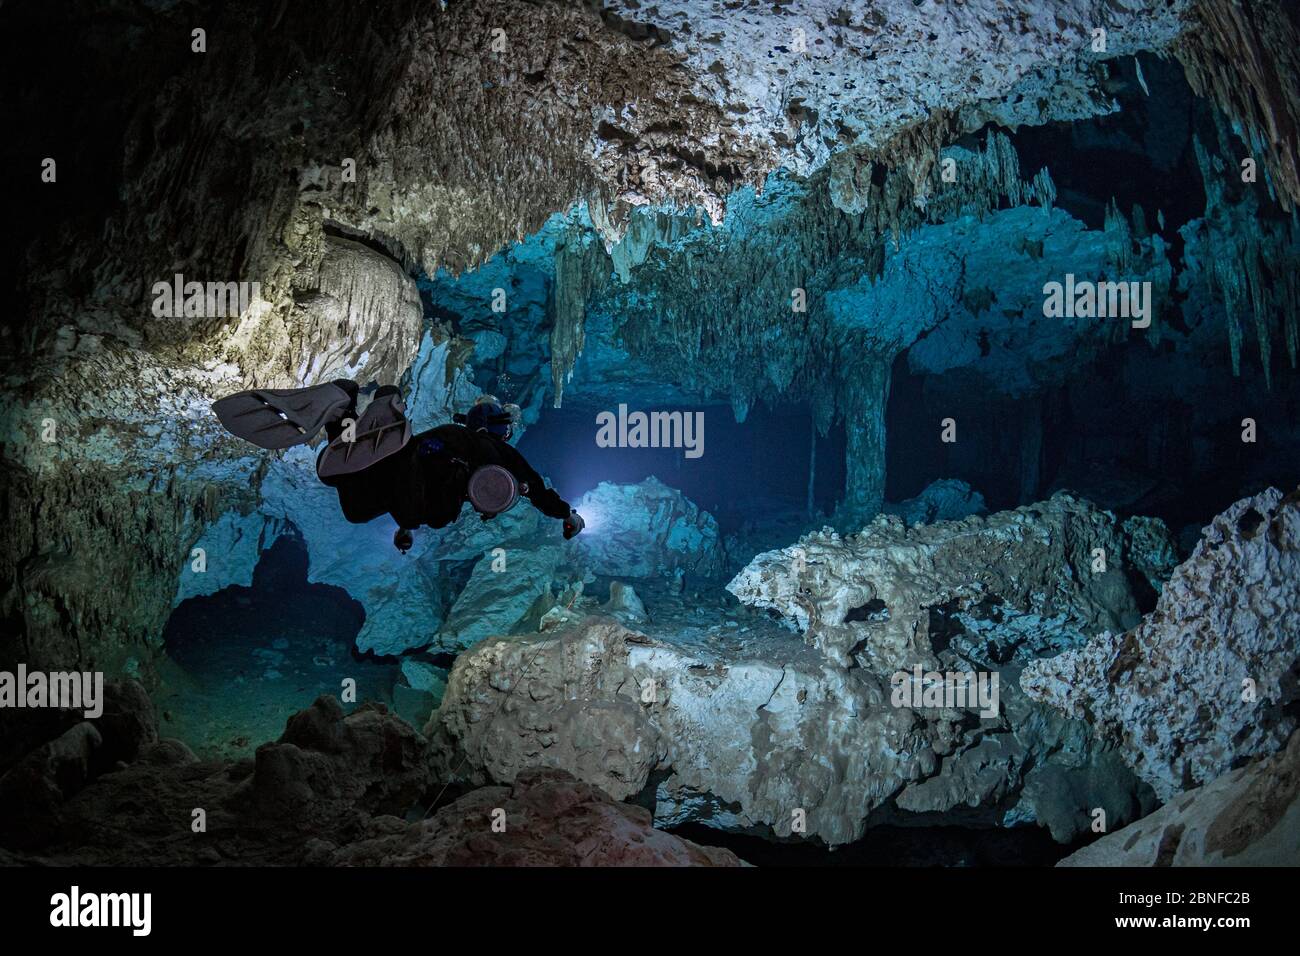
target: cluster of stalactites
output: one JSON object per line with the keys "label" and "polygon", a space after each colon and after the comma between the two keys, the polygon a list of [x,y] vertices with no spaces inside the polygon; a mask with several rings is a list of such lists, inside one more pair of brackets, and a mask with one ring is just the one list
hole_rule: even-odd
{"label": "cluster of stalactites", "polygon": [[1193,145],[1206,187],[1207,208],[1204,226],[1206,245],[1205,267],[1212,291],[1222,297],[1233,372],[1240,376],[1242,345],[1247,321],[1254,329],[1267,388],[1272,385],[1272,347],[1275,328],[1280,327],[1291,368],[1296,368],[1300,327],[1300,211],[1293,205],[1288,219],[1267,219],[1260,216],[1258,203],[1248,193],[1235,203],[1229,200],[1225,187],[1228,164],[1194,137]]}
{"label": "cluster of stalactites", "polygon": [[1056,188],[1047,168],[1041,168],[1030,180],[1023,177],[1018,154],[1009,136],[992,127],[987,133],[983,145],[973,150],[952,146],[941,153],[941,162],[932,172],[924,190],[918,188],[917,203],[925,208],[928,220],[934,222],[946,220],[956,214],[981,216],[1005,203],[1009,207],[1025,205],[1053,206],[1056,198]]}
{"label": "cluster of stalactites", "polygon": [[878,235],[864,226],[864,217],[845,214],[833,207],[825,190],[809,184],[801,197],[790,202],[789,211],[744,234],[697,232],[669,245],[656,242],[626,285],[614,284],[600,307],[618,317],[621,344],[637,358],[660,365],[687,392],[728,397],[739,420],[759,401],[798,400],[813,403],[822,431],[829,427],[832,384],[838,344],[820,305],[827,290],[855,281],[862,272],[878,267]]}
{"label": "cluster of stalactites", "polygon": [[1195,7],[1197,26],[1182,37],[1174,49],[1194,92],[1209,99],[1236,122],[1248,147],[1265,171],[1275,198],[1287,212],[1300,203],[1300,26],[1291,7],[1293,0],[1257,0],[1247,3],[1230,0],[1204,0]]}
{"label": "cluster of stalactites", "polygon": [[555,275],[551,295],[552,326],[550,337],[551,369],[555,408],[561,406],[564,387],[585,344],[585,319],[588,302],[607,282],[609,274],[609,260],[601,242],[576,224],[570,224],[555,251]]}
{"label": "cluster of stalactites", "polygon": [[[1173,265],[1170,261],[1168,244],[1159,233],[1150,230],[1145,209],[1136,203],[1127,217],[1113,198],[1106,205],[1103,228],[1106,267],[1110,281],[1134,281],[1137,276],[1146,277],[1141,280],[1151,282],[1152,312],[1158,314],[1174,281]],[[1164,323],[1154,320],[1144,334],[1152,346],[1160,345]],[[1118,342],[1128,335],[1128,325],[1120,323],[1112,324],[1111,339]],[[1157,221],[1163,229],[1164,214],[1157,210]]]}
{"label": "cluster of stalactites", "polygon": [[881,149],[855,149],[837,155],[829,165],[827,177],[832,204],[845,213],[867,216],[868,227],[883,235],[890,234],[897,245],[903,235],[922,224],[947,221],[962,215],[982,216],[995,208],[1034,204],[1050,208],[1056,200],[1056,187],[1046,167],[1026,179],[1022,174],[1019,157],[1009,136],[994,127],[972,148],[956,145],[942,146],[957,133],[952,118],[941,111],[930,120],[917,125]]}
{"label": "cluster of stalactites", "polygon": [[[859,383],[845,358],[859,348],[825,318],[821,304],[826,292],[879,273],[883,263],[883,236],[900,237],[921,225],[1021,204],[1053,205],[1057,191],[1046,168],[1025,179],[1014,145],[1004,132],[992,128],[971,146],[942,147],[939,135],[952,135],[951,125],[938,122],[918,126],[888,169],[864,150],[841,154],[827,171],[798,188],[804,192],[759,232],[696,229],[693,218],[641,211],[623,220],[621,240],[602,267],[623,280],[608,286],[592,275],[583,289],[575,279],[556,294],[557,319],[552,360],[557,389],[575,351],[562,347],[577,336],[579,290],[601,298],[600,306],[619,316],[622,344],[640,358],[661,364],[687,390],[728,396],[739,420],[758,401],[799,399],[810,403],[823,435]],[[611,218],[603,208],[592,208],[593,220]],[[570,252],[557,259],[557,280]],[[582,261],[598,271],[602,265],[585,255]]]}

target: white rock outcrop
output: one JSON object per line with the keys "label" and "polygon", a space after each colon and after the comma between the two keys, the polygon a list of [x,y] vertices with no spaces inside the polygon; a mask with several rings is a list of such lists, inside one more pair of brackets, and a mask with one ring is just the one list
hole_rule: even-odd
{"label": "white rock outcrop", "polygon": [[[1169,535],[1157,521],[1128,524],[1082,500],[1060,493],[1048,501],[997,514],[908,528],[898,516],[880,516],[858,534],[843,536],[829,529],[804,536],[797,545],[759,555],[726,586],[744,603],[775,610],[811,644],[845,667],[855,660],[879,674],[935,662],[937,648],[931,634],[935,613],[955,613],[990,604],[1017,613],[1055,620],[1084,634],[1138,622],[1138,608],[1124,569],[1129,562],[1145,571],[1149,549],[1145,534]],[[1130,544],[1137,527],[1144,531],[1142,550]]]}
{"label": "white rock outcrop", "polygon": [[575,557],[597,574],[620,577],[643,578],[680,568],[690,574],[711,578],[721,573],[724,557],[716,520],[677,490],[652,477],[632,486],[603,481],[573,505],[586,518],[588,529],[570,544]]}
{"label": "white rock outcrop", "polygon": [[775,626],[746,633],[729,629],[696,637],[651,638],[604,617],[583,617],[549,633],[487,639],[457,658],[440,708],[427,726],[436,773],[475,785],[510,782],[531,766],[560,767],[622,799],[639,794],[655,779],[656,821],[663,827],[694,820],[727,830],[803,834],[835,846],[858,839],[873,818],[932,812],[993,825],[1040,821],[1060,840],[1071,840],[1089,825],[1089,809],[1102,799],[1113,819],[1135,820],[1144,805],[1135,779],[1080,722],[1066,720],[1023,697],[1010,674],[1001,714],[988,720],[965,710],[925,711],[891,705],[889,682],[860,668],[846,670]]}

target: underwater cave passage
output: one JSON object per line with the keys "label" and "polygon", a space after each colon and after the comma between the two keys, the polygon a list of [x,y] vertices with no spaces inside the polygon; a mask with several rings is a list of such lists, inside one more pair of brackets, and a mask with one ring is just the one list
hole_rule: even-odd
{"label": "underwater cave passage", "polygon": [[164,630],[165,659],[160,687],[153,693],[163,735],[180,738],[202,757],[249,756],[260,743],[280,738],[288,716],[307,707],[321,694],[340,695],[346,678],[356,680],[356,702],[375,700],[392,705],[393,687],[400,669],[396,663],[363,658],[355,652],[355,638],[364,621],[364,609],[341,588],[307,582],[308,554],[298,534],[285,534],[259,557],[250,587],[231,585],[212,595],[185,599],[175,608]]}
{"label": "underwater cave passage", "polygon": [[595,406],[568,402],[561,409],[543,408],[537,422],[527,428],[517,447],[567,500],[574,501],[603,481],[632,485],[653,475],[717,518],[722,535],[729,535],[748,525],[804,524],[808,514],[810,463],[813,510],[829,514],[843,495],[845,477],[843,424],[834,425],[827,436],[813,439],[810,411],[805,405],[789,404],[753,407],[743,422],[737,422],[730,405],[686,406],[628,402],[629,411],[665,411],[704,416],[704,439],[698,457],[688,457],[682,448],[606,448],[596,445],[597,415],[603,411],[616,412],[617,405]]}

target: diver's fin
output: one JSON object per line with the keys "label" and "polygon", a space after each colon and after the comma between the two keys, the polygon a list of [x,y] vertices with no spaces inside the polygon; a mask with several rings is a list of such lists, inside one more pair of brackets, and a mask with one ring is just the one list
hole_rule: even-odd
{"label": "diver's fin", "polygon": [[352,399],[344,389],[332,381],[301,389],[258,389],[240,392],[220,399],[213,404],[213,410],[224,427],[235,436],[268,450],[285,449],[311,440],[328,422],[339,420],[351,405]]}
{"label": "diver's fin", "polygon": [[357,422],[351,441],[346,430],[332,441],[321,453],[317,462],[317,474],[322,479],[356,473],[401,450],[411,440],[412,428],[404,413],[404,407],[400,394],[394,391],[375,397]]}

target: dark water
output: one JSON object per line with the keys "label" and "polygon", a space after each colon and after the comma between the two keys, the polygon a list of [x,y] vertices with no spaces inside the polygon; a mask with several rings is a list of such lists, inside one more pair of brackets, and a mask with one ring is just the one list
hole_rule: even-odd
{"label": "dark water", "polygon": [[870,828],[862,839],[833,850],[816,840],[775,842],[756,836],[726,833],[700,824],[687,824],[670,830],[675,834],[703,845],[728,848],[746,862],[762,867],[801,866],[970,867],[985,866],[1008,867],[1049,867],[1075,850],[1078,846],[1057,844],[1045,828],[1033,827],[978,829],[955,827],[909,827],[883,826]]}

